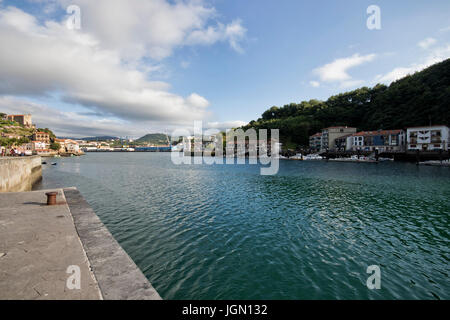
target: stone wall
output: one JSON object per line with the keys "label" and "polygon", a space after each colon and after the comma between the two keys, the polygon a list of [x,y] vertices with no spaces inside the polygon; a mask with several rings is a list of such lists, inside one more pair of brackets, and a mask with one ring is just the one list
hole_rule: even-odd
{"label": "stone wall", "polygon": [[31,156],[29,157],[0,157],[0,192],[15,192],[30,191],[35,183],[42,179],[42,175],[41,156]]}

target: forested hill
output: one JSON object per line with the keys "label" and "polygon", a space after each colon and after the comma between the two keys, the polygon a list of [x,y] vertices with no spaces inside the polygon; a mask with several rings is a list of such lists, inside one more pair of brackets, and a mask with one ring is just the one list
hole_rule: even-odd
{"label": "forested hill", "polygon": [[148,134],[136,140],[135,143],[140,144],[144,144],[161,145],[165,145],[168,143],[168,139],[171,139],[166,134],[160,133],[155,133],[153,134]]}
{"label": "forested hill", "polygon": [[330,97],[327,101],[311,100],[302,102],[298,104],[294,103],[280,107],[274,106],[263,113],[261,118],[256,121],[251,121],[244,129],[252,128],[280,129],[281,141],[304,145],[307,145],[309,136],[326,127],[341,125],[356,127],[360,130],[398,129],[410,126],[416,126],[432,124],[450,124],[450,58],[424,70],[396,81],[389,86],[379,84],[372,88],[364,87],[355,90]]}

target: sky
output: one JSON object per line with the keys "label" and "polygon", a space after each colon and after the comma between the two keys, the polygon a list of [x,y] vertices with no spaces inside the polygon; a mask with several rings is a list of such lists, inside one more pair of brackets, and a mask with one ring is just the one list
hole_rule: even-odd
{"label": "sky", "polygon": [[[229,129],[256,120],[267,108],[312,99],[326,99],[332,95],[365,86],[373,86],[379,83],[389,84],[393,81],[450,57],[450,0],[402,0],[394,1],[376,0],[316,1],[288,0],[183,0],[24,0],[18,1],[0,0],[0,111],[11,114],[31,113],[37,126],[50,128],[59,136],[81,137],[107,135],[135,138],[151,132],[169,132],[178,128],[191,128],[196,120],[203,121],[203,128]],[[379,16],[375,12],[367,9],[372,5],[379,7]],[[369,28],[372,24],[379,21],[379,28]]]}

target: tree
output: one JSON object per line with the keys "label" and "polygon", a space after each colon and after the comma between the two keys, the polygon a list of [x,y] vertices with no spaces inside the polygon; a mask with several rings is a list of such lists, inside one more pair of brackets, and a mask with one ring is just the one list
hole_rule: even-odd
{"label": "tree", "polygon": [[50,149],[53,150],[58,151],[61,147],[61,145],[57,142],[52,142],[50,145]]}

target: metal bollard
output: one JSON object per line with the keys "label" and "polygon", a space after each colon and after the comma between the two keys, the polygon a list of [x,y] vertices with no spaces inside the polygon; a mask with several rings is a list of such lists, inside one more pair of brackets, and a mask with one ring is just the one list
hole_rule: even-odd
{"label": "metal bollard", "polygon": [[47,205],[56,205],[56,197],[58,193],[56,192],[48,192],[47,194],[46,192],[47,200]]}

